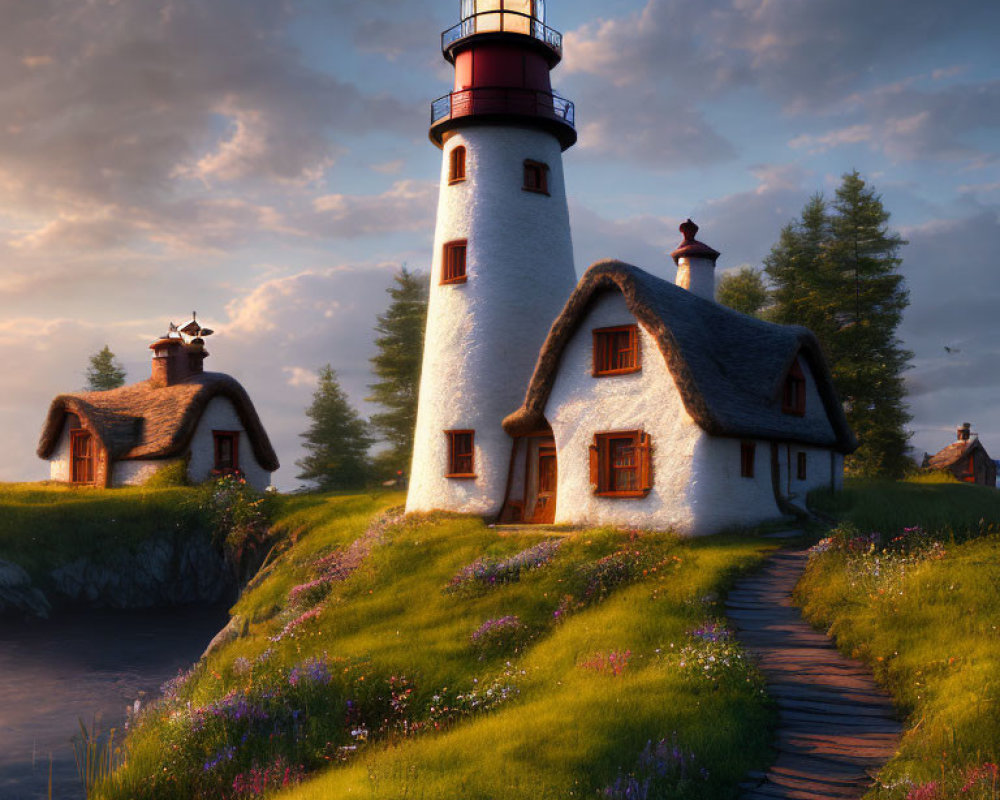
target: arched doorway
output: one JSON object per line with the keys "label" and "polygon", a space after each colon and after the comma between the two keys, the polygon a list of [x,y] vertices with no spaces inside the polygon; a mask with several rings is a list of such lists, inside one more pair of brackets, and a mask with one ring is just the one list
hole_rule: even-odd
{"label": "arched doorway", "polygon": [[558,464],[556,444],[551,429],[547,428],[514,439],[507,491],[500,521],[504,523],[539,524],[550,524],[555,521],[558,487]]}

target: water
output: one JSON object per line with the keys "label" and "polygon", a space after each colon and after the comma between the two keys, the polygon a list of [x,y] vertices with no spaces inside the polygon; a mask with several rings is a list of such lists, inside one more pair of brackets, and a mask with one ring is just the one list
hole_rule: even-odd
{"label": "water", "polygon": [[83,800],[84,794],[77,772],[70,738],[79,733],[79,718],[90,727],[96,714],[102,731],[123,727],[126,708],[138,697],[154,697],[160,685],[197,660],[210,640],[227,622],[226,606],[155,611],[91,611],[62,615],[50,621],[0,621],[0,800],[40,800],[48,797],[49,763],[52,756],[53,800]]}

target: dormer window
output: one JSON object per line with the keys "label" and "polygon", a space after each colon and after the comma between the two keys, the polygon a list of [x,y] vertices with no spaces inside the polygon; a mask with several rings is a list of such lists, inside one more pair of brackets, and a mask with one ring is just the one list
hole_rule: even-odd
{"label": "dormer window", "polygon": [[530,160],[524,161],[524,177],[523,190],[548,195],[548,176],[549,166],[543,163]]}
{"label": "dormer window", "polygon": [[463,146],[458,146],[453,149],[450,154],[449,179],[449,184],[454,184],[466,181],[466,148]]}
{"label": "dormer window", "polygon": [[641,370],[639,344],[638,325],[627,325],[593,330],[593,375],[597,377],[626,374]]}
{"label": "dormer window", "polygon": [[797,359],[791,367],[786,377],[783,389],[782,409],[783,413],[798,416],[804,416],[806,407],[806,380]]}

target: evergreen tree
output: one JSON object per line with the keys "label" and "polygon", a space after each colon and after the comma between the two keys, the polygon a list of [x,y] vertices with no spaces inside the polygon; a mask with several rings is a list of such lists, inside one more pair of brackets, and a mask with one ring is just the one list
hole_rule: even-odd
{"label": "evergreen tree", "polygon": [[738,271],[725,273],[718,283],[716,296],[719,303],[742,313],[759,317],[768,300],[768,291],[760,271],[749,267],[742,267]]}
{"label": "evergreen tree", "polygon": [[371,363],[378,381],[370,386],[371,396],[367,399],[386,410],[371,417],[371,425],[390,446],[377,457],[377,470],[385,476],[408,471],[412,454],[428,301],[428,283],[426,275],[410,273],[404,266],[395,277],[395,281],[388,291],[391,301],[385,313],[377,317],[375,342],[378,350]]}
{"label": "evergreen tree", "polygon": [[359,488],[366,483],[370,468],[367,452],[373,441],[364,422],[350,405],[329,364],[320,371],[319,383],[314,393],[312,404],[306,413],[312,422],[308,430],[299,436],[305,439],[306,456],[296,462],[302,471],[297,477],[301,480],[310,481],[323,490]]}
{"label": "evergreen tree", "polygon": [[816,334],[824,348],[849,422],[859,439],[860,449],[845,462],[850,474],[901,477],[907,465],[905,424],[911,419],[906,409],[903,376],[912,354],[904,350],[896,333],[909,299],[898,270],[902,262],[898,252],[906,242],[888,227],[890,215],[883,207],[880,196],[855,171],[846,175],[830,206],[819,195],[810,199],[799,221],[786,227],[764,265],[772,284],[775,322],[805,325]]}
{"label": "evergreen tree", "polygon": [[89,366],[86,373],[88,391],[106,391],[123,386],[127,373],[107,344],[103,349],[89,358]]}

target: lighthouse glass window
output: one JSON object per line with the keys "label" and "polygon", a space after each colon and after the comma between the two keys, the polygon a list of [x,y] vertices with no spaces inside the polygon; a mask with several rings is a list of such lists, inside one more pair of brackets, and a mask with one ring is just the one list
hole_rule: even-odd
{"label": "lighthouse glass window", "polygon": [[641,367],[640,361],[638,328],[637,324],[607,328],[593,330],[593,375],[597,377],[626,374],[638,371]]}

